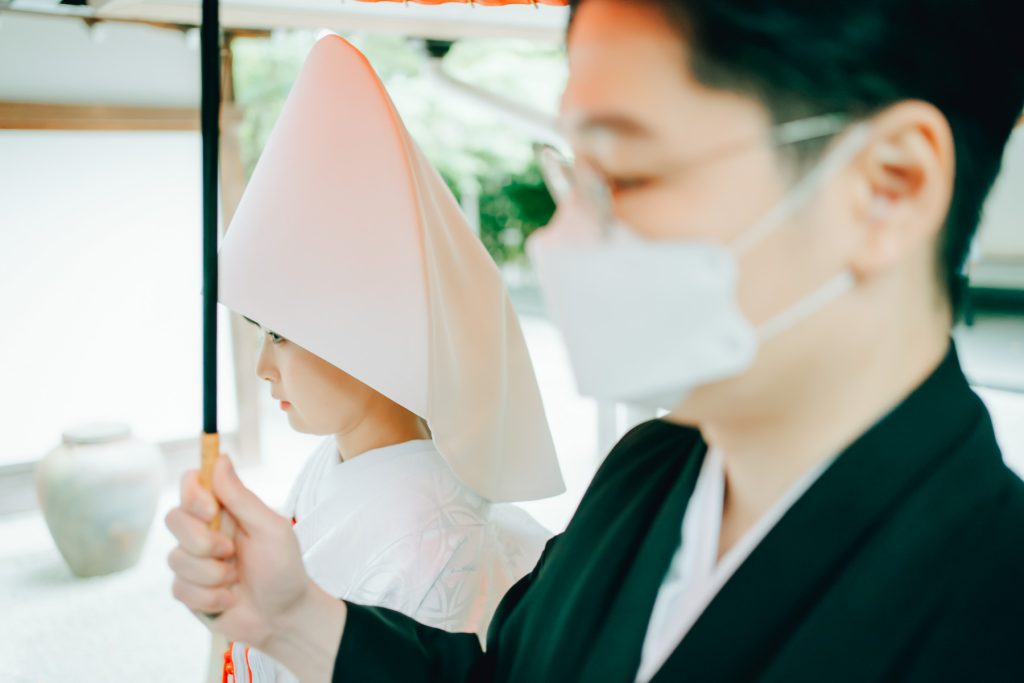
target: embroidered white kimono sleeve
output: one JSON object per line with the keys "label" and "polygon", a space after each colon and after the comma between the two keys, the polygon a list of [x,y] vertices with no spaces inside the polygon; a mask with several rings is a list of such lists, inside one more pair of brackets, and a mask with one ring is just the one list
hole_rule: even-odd
{"label": "embroidered white kimono sleeve", "polygon": [[[387,607],[408,615],[425,624],[452,631],[476,632],[482,639],[498,602],[511,585],[533,568],[550,534],[518,507],[489,503],[460,482],[429,440],[412,441],[368,452],[346,462],[340,462],[332,436],[317,449],[294,485],[284,513],[292,517],[306,567],[312,579],[332,595],[360,604]],[[291,683],[295,680],[288,671],[260,652],[236,643],[231,649],[236,683],[268,683]]]}

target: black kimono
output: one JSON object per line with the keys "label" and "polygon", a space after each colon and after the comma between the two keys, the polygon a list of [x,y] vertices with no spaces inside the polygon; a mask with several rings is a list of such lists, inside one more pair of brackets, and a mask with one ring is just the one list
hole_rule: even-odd
{"label": "black kimono", "polygon": [[[652,681],[759,683],[898,681],[902,683],[1024,681],[1024,483],[1004,466],[985,407],[967,385],[952,348],[937,370],[902,403],[840,455],[759,544],[712,601]],[[334,682],[395,681],[582,681],[633,683],[656,594],[678,545],[682,518],[707,447],[696,431],[656,420],[635,428],[614,448],[594,479],[565,532],[550,541],[536,569],[508,592],[493,620],[484,654],[475,635],[445,633],[386,609],[352,605],[334,669]]]}

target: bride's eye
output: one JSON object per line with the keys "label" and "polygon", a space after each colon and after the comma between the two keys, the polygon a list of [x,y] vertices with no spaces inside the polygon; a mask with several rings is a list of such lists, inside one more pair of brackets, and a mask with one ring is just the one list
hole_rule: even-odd
{"label": "bride's eye", "polygon": [[272,343],[277,344],[285,341],[285,338],[278,334],[272,331],[268,330],[265,332],[272,342]]}

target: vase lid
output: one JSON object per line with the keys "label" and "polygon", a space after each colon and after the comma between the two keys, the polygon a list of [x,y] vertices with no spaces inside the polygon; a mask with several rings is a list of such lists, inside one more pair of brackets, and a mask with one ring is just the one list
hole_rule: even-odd
{"label": "vase lid", "polygon": [[85,423],[68,428],[62,433],[63,443],[73,445],[98,444],[116,441],[126,438],[131,434],[130,427],[125,423],[109,421],[111,422],[95,422]]}

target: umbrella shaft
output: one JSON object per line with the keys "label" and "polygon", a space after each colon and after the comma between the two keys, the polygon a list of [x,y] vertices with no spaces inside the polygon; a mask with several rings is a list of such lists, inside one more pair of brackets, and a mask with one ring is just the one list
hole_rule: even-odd
{"label": "umbrella shaft", "polygon": [[208,434],[217,433],[217,317],[218,281],[217,258],[218,224],[218,169],[220,94],[220,42],[219,9],[217,0],[203,0],[201,35],[201,128],[202,132],[203,264],[203,431]]}

